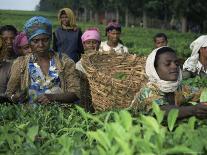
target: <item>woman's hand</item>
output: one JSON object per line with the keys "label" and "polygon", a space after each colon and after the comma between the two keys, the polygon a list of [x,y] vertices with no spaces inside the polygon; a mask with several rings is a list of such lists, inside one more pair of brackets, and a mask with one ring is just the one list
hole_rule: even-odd
{"label": "woman's hand", "polygon": [[52,100],[51,99],[51,95],[48,94],[44,94],[40,96],[36,99],[36,103],[37,102],[41,104],[49,104]]}
{"label": "woman's hand", "polygon": [[18,92],[10,96],[10,100],[15,103],[21,102],[22,103],[26,102],[27,98],[28,100],[27,95],[27,91],[26,90],[24,91]]}

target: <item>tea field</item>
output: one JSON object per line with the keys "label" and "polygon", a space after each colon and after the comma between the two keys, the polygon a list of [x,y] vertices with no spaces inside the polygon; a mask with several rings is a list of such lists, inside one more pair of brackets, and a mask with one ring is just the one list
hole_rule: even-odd
{"label": "tea field", "polygon": [[[150,53],[152,51],[153,47],[153,39],[152,39],[155,34],[159,32],[165,32],[168,37],[169,42],[169,46],[175,49],[180,57],[185,58],[190,55],[189,45],[194,39],[200,35],[201,34],[187,33],[182,33],[174,31],[170,31],[158,29],[144,29],[139,27],[135,27],[127,28],[123,27],[121,39],[128,48],[131,53],[135,53],[141,55],[146,55]],[[18,29],[20,32],[23,28],[23,26],[26,21],[27,20],[33,16],[37,15],[41,15],[48,18],[52,22],[53,26],[53,30],[55,30],[59,24],[57,18],[57,12],[45,12],[23,11],[10,11],[0,10],[0,25],[9,24],[15,25]],[[84,31],[86,29],[90,27],[97,27],[99,28],[101,32],[102,40],[106,40],[105,31],[105,25],[98,25],[94,23],[82,23],[78,22],[78,26]]]}
{"label": "tea field", "polygon": [[[35,155],[47,154],[52,155],[99,155],[130,155],[139,154],[143,155],[192,154],[207,154],[207,119],[203,120],[199,120],[194,117],[183,120],[177,120],[178,110],[173,110],[169,113],[168,117],[164,119],[164,112],[160,110],[157,105],[153,105],[154,117],[136,113],[129,110],[110,111],[101,113],[90,114],[77,105],[65,106],[55,103],[47,106],[39,105],[17,105],[5,103],[0,103],[0,154]],[[123,28],[122,39],[124,43],[128,46],[131,52],[142,55],[146,55],[151,52],[153,45],[152,37],[158,32],[165,32],[169,38],[169,45],[175,49],[180,57],[184,58],[190,54],[189,45],[199,34],[186,33],[184,34],[172,31],[153,29],[146,29],[136,27],[132,28]],[[42,15],[49,18],[52,21],[54,30],[58,25],[56,17],[56,13],[19,11],[4,11],[0,10],[0,25],[9,24],[13,24],[21,31],[25,21],[35,15]],[[94,23],[78,23],[82,30],[92,26],[96,26],[100,28],[103,40],[105,38],[104,25],[94,25]],[[188,84],[201,87],[207,83],[205,79],[194,78],[185,82]]]}

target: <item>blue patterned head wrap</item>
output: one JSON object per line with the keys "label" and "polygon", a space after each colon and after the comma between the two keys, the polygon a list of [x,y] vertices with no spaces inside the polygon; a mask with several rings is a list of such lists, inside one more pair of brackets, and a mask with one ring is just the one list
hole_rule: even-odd
{"label": "blue patterned head wrap", "polygon": [[27,36],[30,42],[31,40],[31,39],[38,35],[42,34],[46,34],[50,36],[51,38],[52,34],[52,25],[50,21],[46,18],[41,16],[35,16],[33,17],[26,22],[24,26],[24,31],[25,31]]}

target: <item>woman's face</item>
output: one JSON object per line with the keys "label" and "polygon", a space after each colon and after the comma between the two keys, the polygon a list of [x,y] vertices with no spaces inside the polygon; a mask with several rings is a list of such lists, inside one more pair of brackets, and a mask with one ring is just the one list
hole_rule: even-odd
{"label": "woman's face", "polygon": [[157,37],[155,40],[155,47],[158,48],[163,46],[167,46],[167,42],[164,37]]}
{"label": "woman's face", "polygon": [[29,44],[27,44],[18,48],[20,49],[17,51],[19,51],[19,55],[24,56],[32,52]]}
{"label": "woman's face", "polygon": [[69,19],[67,15],[65,14],[61,14],[60,17],[61,25],[68,26],[69,24]]}
{"label": "woman's face", "polygon": [[112,30],[108,32],[107,31],[108,40],[113,43],[118,43],[120,38],[120,33],[121,35],[120,31],[118,31],[114,29]]}
{"label": "woman's face", "polygon": [[98,50],[99,48],[99,44],[100,44],[97,40],[91,39],[89,40],[85,40],[87,41],[83,42],[84,50]]}
{"label": "woman's face", "polygon": [[14,50],[13,49],[13,44],[15,37],[15,36],[14,32],[10,31],[4,31],[2,34],[2,39],[5,43],[6,48],[10,51]]}
{"label": "woman's face", "polygon": [[200,58],[203,57],[201,58],[206,58],[207,60],[207,47],[201,47],[200,50]]}
{"label": "woman's face", "polygon": [[44,34],[39,34],[41,35],[38,35],[33,38],[32,39],[30,43],[30,46],[33,53],[39,53],[48,52],[48,51],[50,48],[50,37],[48,35]]}
{"label": "woman's face", "polygon": [[161,80],[170,81],[177,81],[179,74],[179,66],[178,59],[175,53],[170,52],[166,52],[164,53],[159,55],[159,57],[157,57],[158,61],[157,62],[157,66],[155,68],[157,72],[157,73]]}

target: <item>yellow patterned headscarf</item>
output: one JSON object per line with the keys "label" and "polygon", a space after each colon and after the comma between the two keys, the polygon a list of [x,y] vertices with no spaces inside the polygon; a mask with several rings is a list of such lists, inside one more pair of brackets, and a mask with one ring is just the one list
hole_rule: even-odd
{"label": "yellow patterned headscarf", "polygon": [[[76,22],[76,18],[72,10],[68,8],[64,8],[60,10],[59,9],[58,18],[58,19],[63,29],[76,29],[77,27]],[[69,19],[69,21],[68,26],[62,25],[60,18],[61,14],[63,14],[63,10]]]}

